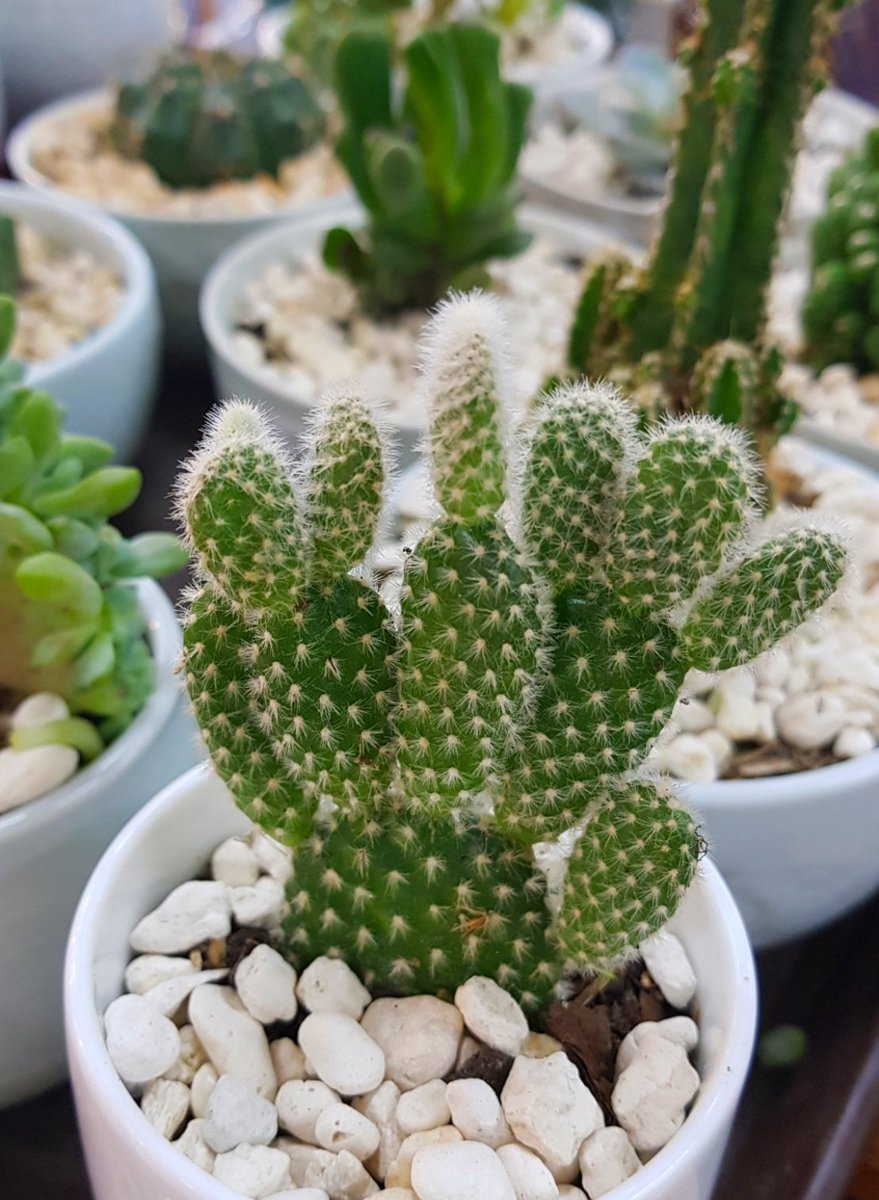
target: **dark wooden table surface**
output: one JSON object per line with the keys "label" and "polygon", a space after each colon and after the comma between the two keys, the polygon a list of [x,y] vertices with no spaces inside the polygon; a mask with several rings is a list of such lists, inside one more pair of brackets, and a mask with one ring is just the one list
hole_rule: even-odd
{"label": "dark wooden table surface", "polygon": [[[762,954],[759,959],[763,1029],[790,1022],[806,1029],[810,1047],[807,1058],[793,1070],[781,1072],[752,1071],[714,1200],[840,1200],[879,1102],[879,898],[841,922],[803,942]],[[91,1200],[67,1088],[60,1088],[44,1097],[0,1114],[0,1200]],[[179,367],[167,376],[140,463],[148,482],[143,495],[125,521],[127,533],[167,523],[167,498],[179,461],[196,437],[212,398],[211,385],[203,367]],[[168,587],[173,591],[181,580],[171,580]]]}

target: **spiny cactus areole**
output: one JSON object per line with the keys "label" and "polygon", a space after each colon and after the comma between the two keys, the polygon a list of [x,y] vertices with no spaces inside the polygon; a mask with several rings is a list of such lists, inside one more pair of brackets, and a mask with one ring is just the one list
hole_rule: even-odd
{"label": "spiny cactus areole", "polygon": [[[380,429],[356,391],[331,397],[314,434],[307,466],[296,481],[255,409],[235,403],[220,411],[180,484],[180,509],[200,564],[202,583],[192,599],[185,632],[187,684],[214,763],[247,814],[295,847],[288,938],[294,960],[339,952],[376,987],[400,991],[450,989],[473,972],[493,976],[532,1005],[544,1001],[564,972],[606,968],[627,957],[672,914],[695,873],[700,839],[669,783],[638,772],[690,666],[714,671],[746,663],[830,598],[845,567],[845,551],[834,535],[806,525],[750,542],[756,471],[738,431],[702,417],[658,425],[648,438],[635,432],[630,407],[608,386],[569,385],[543,397],[534,415],[515,434],[505,428],[509,389],[502,319],[494,301],[477,294],[441,306],[426,340],[425,382],[434,484],[442,513],[412,551],[393,618],[360,569],[380,517],[383,454]],[[559,912],[551,915],[531,846],[585,826],[571,856]]]}

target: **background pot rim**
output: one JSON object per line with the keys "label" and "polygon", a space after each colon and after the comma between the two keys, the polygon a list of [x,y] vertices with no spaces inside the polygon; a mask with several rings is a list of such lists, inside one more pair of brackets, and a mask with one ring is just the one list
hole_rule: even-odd
{"label": "background pot rim", "polygon": [[29,214],[41,213],[61,217],[57,239],[75,249],[82,245],[76,238],[76,230],[85,230],[108,247],[122,280],[122,292],[117,310],[108,322],[52,359],[26,365],[25,384],[50,388],[55,377],[65,372],[93,365],[118,339],[129,336],[155,299],[156,287],[152,264],[145,250],[132,234],[109,216],[66,195],[30,188],[22,182],[0,180],[0,210],[26,222]]}
{"label": "background pot rim", "polygon": [[71,809],[88,802],[97,784],[104,791],[111,786],[125,786],[125,771],[145,750],[170,717],[181,687],[174,673],[182,650],[182,637],[173,605],[160,586],[153,579],[138,579],[132,584],[137,590],[141,609],[147,621],[147,631],[155,672],[154,686],[144,705],[129,727],[112,742],[94,761],[81,768],[70,780],[35,800],[0,816],[0,849],[6,850],[18,840],[38,837],[43,829]]}
{"label": "background pot rim", "polygon": [[[97,940],[105,894],[149,830],[160,827],[183,794],[205,782],[214,773],[205,762],[182,775],[151,800],[123,829],[100,860],[83,894],[74,919],[68,946],[64,982],[65,1018],[68,1043],[89,1072],[91,1087],[101,1095],[106,1120],[123,1143],[135,1139],[155,1167],[177,1182],[192,1200],[242,1200],[175,1150],[146,1120],[112,1065],[104,1045],[101,1015],[97,1012],[93,984],[93,970],[98,951]],[[730,1024],[724,1029],[723,1044],[714,1048],[715,1065],[680,1132],[630,1180],[613,1191],[611,1200],[648,1200],[654,1186],[670,1172],[686,1174],[689,1155],[723,1129],[737,1105],[751,1059],[757,1020],[756,969],[745,929],[730,892],[712,861],[705,859],[700,872],[700,902],[724,946],[730,965],[730,986],[735,997]]]}
{"label": "background pot rim", "polygon": [[344,190],[305,205],[288,204],[263,212],[196,217],[157,213],[153,214],[102,204],[67,191],[34,166],[31,157],[31,144],[35,133],[42,124],[64,114],[75,114],[78,109],[94,109],[109,99],[112,93],[106,88],[85,90],[45,104],[18,122],[9,134],[5,149],[9,169],[14,177],[39,194],[72,198],[74,202],[111,217],[133,229],[173,229],[181,233],[228,230],[233,232],[284,221],[296,221],[298,212],[307,213],[313,209],[330,210],[349,201],[350,191]]}

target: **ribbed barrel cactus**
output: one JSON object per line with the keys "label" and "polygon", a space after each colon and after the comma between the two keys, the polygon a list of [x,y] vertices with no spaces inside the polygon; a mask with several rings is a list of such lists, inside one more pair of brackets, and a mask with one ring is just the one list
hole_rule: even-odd
{"label": "ribbed barrel cactus", "polygon": [[345,124],[336,150],[369,217],[364,231],[333,229],[325,240],[324,257],[329,267],[345,272],[356,286],[366,307],[380,314],[409,307],[424,308],[440,300],[451,286],[472,286],[481,280],[489,259],[511,257],[526,248],[531,237],[516,225],[516,167],[525,137],[531,94],[527,88],[501,80],[499,38],[481,26],[457,24],[421,35],[405,49],[406,82],[402,91],[394,85],[392,42],[379,34],[351,34],[341,43],[336,63],[338,97]]}
{"label": "ribbed barrel cactus", "polygon": [[862,371],[879,370],[879,129],[869,131],[862,149],[834,172],[829,182],[827,212],[816,220],[812,230],[812,279],[803,310],[807,357],[818,369],[837,362],[849,362]]}
{"label": "ribbed barrel cactus", "polygon": [[[63,696],[72,714],[69,719],[11,732],[11,746],[23,749],[39,741],[74,745],[84,757],[93,757],[132,721],[153,688],[153,670],[144,619],[130,580],[140,576],[157,576],[181,568],[187,556],[175,535],[154,532],[126,540],[107,520],[127,508],[139,493],[141,478],[136,468],[111,465],[112,447],[97,439],[62,432],[62,410],[47,393],[22,384],[20,367],[7,359],[0,362],[0,689],[14,699],[45,690]],[[11,344],[15,310],[8,297],[0,297],[0,359]]]}
{"label": "ribbed barrel cactus", "polygon": [[683,53],[689,76],[668,201],[660,234],[643,269],[621,256],[608,255],[590,267],[570,340],[571,369],[593,376],[608,375],[635,389],[645,356],[655,359],[652,402],[670,413],[705,412],[749,428],[762,451],[793,424],[797,410],[778,392],[779,358],[766,341],[766,296],[790,179],[801,119],[824,74],[824,57],[833,10],[841,6],[839,0],[703,0],[692,39]]}
{"label": "ribbed barrel cactus", "polygon": [[[570,384],[546,395],[520,429],[510,429],[509,377],[501,315],[493,300],[478,294],[444,305],[427,335],[425,390],[438,517],[411,552],[398,600],[387,609],[369,581],[369,551],[380,518],[385,460],[381,430],[356,390],[335,394],[323,409],[303,472],[295,478],[257,411],[237,401],[221,410],[181,481],[179,506],[202,575],[184,627],[187,685],[214,764],[247,815],[294,847],[287,939],[294,961],[337,951],[377,988],[400,992],[451,989],[469,974],[491,975],[532,1005],[545,1001],[565,972],[601,970],[623,961],[673,913],[698,868],[700,836],[669,782],[644,772],[644,759],[667,719],[688,667],[719,670],[747,663],[830,599],[845,568],[846,553],[836,535],[805,523],[752,541],[756,470],[740,432],[705,417],[662,423],[648,436],[637,432],[630,407],[607,385]],[[572,844],[561,895],[553,908],[535,858],[535,843]]]}
{"label": "ribbed barrel cactus", "polygon": [[281,61],[259,59],[239,61],[223,51],[180,57],[161,62],[145,81],[124,84],[119,90],[109,136],[113,145],[124,156],[145,160],[163,182],[173,188],[202,188],[227,180],[251,178],[261,173],[277,176],[283,162],[308,150],[323,135],[325,118],[308,89]]}

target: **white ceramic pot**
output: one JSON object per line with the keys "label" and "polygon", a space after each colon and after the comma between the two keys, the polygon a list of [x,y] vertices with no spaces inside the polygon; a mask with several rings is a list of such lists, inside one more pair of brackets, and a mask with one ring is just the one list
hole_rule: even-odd
{"label": "white ceramic pot", "polygon": [[200,758],[196,728],[187,711],[174,669],[181,649],[181,636],[171,603],[156,582],[142,581],[137,584],[156,668],[156,683],[150,697],[131,725],[100,757],[77,773],[70,781],[38,800],[0,816],[0,1108],[28,1098],[60,1081],[65,1073],[61,988],[64,948],[75,907],[89,874],[114,835],[156,791]]}
{"label": "white ceramic pot", "polygon": [[[241,311],[241,298],[247,284],[276,262],[294,262],[319,253],[325,233],[335,224],[358,228],[364,221],[363,211],[353,204],[331,215],[321,214],[261,233],[244,241],[220,259],[205,280],[200,299],[201,326],[207,342],[218,399],[238,396],[258,402],[269,410],[279,430],[294,442],[304,431],[305,419],[312,405],[310,399],[280,388],[271,373],[242,361],[231,342]],[[546,209],[524,204],[520,214],[522,226],[539,237],[559,247],[561,252],[588,256],[616,241],[613,235],[586,222]],[[414,461],[424,428],[411,419],[395,421],[400,446],[402,466]]]}
{"label": "white ceramic pot", "polygon": [[[66,966],[65,1016],[71,1074],[81,1133],[95,1200],[234,1200],[235,1195],[176,1152],[148,1123],[113,1069],[103,1042],[101,1014],[122,989],[123,971],[130,956],[128,936],[135,923],[174,887],[204,870],[218,841],[247,830],[248,824],[210,768],[203,766],[175,781],[134,819],[108,849],[84,893],[72,929]],[[686,945],[700,981],[696,1001],[701,1031],[700,1068],[704,1084],[684,1127],[639,1174],[611,1194],[614,1200],[708,1200],[748,1068],[757,1021],[755,971],[745,932],[731,897],[713,864],[705,862],[701,876],[671,925]]]}
{"label": "white ceramic pot", "polygon": [[[198,293],[205,275],[223,253],[248,235],[311,213],[330,213],[350,202],[350,194],[345,192],[310,205],[274,209],[255,215],[198,218],[140,214],[117,208],[100,209],[114,217],[139,239],[151,258],[157,277],[168,345],[176,355],[191,358],[199,356],[202,349],[197,317]],[[45,124],[63,116],[109,108],[112,101],[109,92],[93,91],[64,99],[46,106],[19,124],[10,135],[7,146],[7,158],[10,170],[16,178],[36,189],[56,196],[64,193],[45,175],[34,166],[31,156],[33,141]]]}
{"label": "white ceramic pot", "polygon": [[118,0],[0,0],[0,58],[6,78],[10,111],[21,116],[53,98],[102,83],[108,78],[123,78],[136,69],[146,66],[154,56],[171,46],[171,16],[177,0],[138,0],[134,3],[122,3]]}
{"label": "white ceramic pot", "polygon": [[151,264],[139,243],[116,222],[69,199],[39,194],[19,184],[0,181],[0,212],[10,214],[63,244],[86,250],[100,263],[111,268],[122,281],[122,294],[117,312],[105,326],[53,359],[29,366],[26,373],[26,383],[46,390],[67,409],[69,427],[77,433],[101,437],[113,445],[121,461],[132,457],[146,424],[156,389],[161,337],[161,328],[156,286]]}

